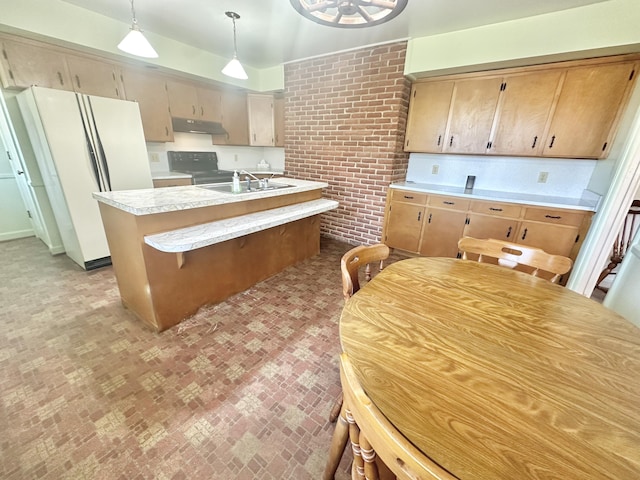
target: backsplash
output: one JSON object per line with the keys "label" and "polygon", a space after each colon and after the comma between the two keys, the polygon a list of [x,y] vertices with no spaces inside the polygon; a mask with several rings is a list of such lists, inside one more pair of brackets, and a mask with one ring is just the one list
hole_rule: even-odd
{"label": "backsplash", "polygon": [[597,160],[587,160],[544,158],[444,155],[411,153],[407,174],[407,181],[432,184],[465,187],[467,175],[475,175],[475,189],[492,190],[574,198],[580,198],[587,187],[596,166]]}
{"label": "backsplash", "polygon": [[240,169],[255,170],[258,163],[263,159],[270,164],[270,171],[284,171],[284,149],[277,147],[222,146],[212,144],[210,136],[201,134],[179,133],[174,133],[174,142],[162,143],[147,142],[147,149],[152,173],[169,172],[167,151],[211,151],[217,153],[219,170],[231,170]]}

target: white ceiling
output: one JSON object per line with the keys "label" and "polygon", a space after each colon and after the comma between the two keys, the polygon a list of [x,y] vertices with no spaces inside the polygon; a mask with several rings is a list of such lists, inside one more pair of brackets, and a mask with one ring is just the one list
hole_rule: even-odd
{"label": "white ceiling", "polygon": [[[224,11],[234,11],[242,17],[236,22],[237,31],[238,57],[241,62],[255,68],[264,68],[295,60],[352,48],[400,39],[428,36],[598,3],[608,0],[408,0],[408,5],[399,16],[385,24],[367,28],[345,29],[319,25],[299,15],[287,0],[134,0],[136,16],[141,29],[209,51],[222,57],[230,57],[233,53],[232,21],[225,15]],[[68,3],[99,13],[125,23],[131,23],[130,0],[62,0]],[[164,52],[158,48],[160,57]]]}

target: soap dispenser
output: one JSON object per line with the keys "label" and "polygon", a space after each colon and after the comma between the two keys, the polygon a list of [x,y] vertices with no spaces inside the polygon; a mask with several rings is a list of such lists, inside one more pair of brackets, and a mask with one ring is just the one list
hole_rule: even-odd
{"label": "soap dispenser", "polygon": [[240,179],[237,170],[234,170],[234,172],[232,182],[232,192],[235,193],[239,193],[241,192]]}

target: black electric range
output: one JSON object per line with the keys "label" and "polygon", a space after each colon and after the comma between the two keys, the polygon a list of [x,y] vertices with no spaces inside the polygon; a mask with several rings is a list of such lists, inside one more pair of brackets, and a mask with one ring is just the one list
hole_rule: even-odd
{"label": "black electric range", "polygon": [[233,177],[233,171],[222,170],[218,170],[217,152],[172,151],[168,151],[169,171],[190,174],[193,179],[193,184],[198,185],[202,184],[231,182]]}

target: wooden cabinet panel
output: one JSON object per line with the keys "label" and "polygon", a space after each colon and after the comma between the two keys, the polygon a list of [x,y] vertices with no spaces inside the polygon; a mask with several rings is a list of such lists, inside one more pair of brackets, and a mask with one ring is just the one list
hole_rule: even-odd
{"label": "wooden cabinet panel", "polygon": [[563,72],[559,70],[545,72],[537,72],[520,75],[505,77],[505,81],[496,115],[494,130],[487,153],[503,155],[521,155],[526,156],[539,155],[544,142],[544,135],[549,122],[551,111]]}
{"label": "wooden cabinet panel", "polygon": [[282,97],[274,97],[274,120],[275,142],[275,146],[280,147],[284,147],[285,143],[285,99]]}
{"label": "wooden cabinet panel", "polygon": [[30,44],[3,39],[2,48],[3,85],[7,88],[27,88],[34,85],[44,87],[70,91],[73,89],[68,72],[65,56],[61,53]]}
{"label": "wooden cabinet panel", "polygon": [[166,81],[166,88],[171,116],[178,118],[184,118],[196,120],[201,119],[199,107],[198,96],[196,87],[186,83],[174,81]]}
{"label": "wooden cabinet panel", "polygon": [[443,152],[454,153],[481,154],[486,152],[502,83],[502,78],[472,78],[474,79],[456,81],[453,90],[452,102]]}
{"label": "wooden cabinet panel", "polygon": [[418,252],[420,237],[422,229],[425,207],[414,203],[392,202],[387,213],[388,216],[386,228],[385,242],[388,246],[411,252]]}
{"label": "wooden cabinet panel", "polygon": [[85,94],[118,99],[124,98],[117,73],[114,65],[106,62],[82,57],[67,55],[66,59],[72,81],[74,91]]}
{"label": "wooden cabinet panel", "polygon": [[483,239],[492,238],[502,240],[515,241],[519,225],[519,221],[516,219],[470,213],[468,216],[467,224],[464,229],[463,235]]}
{"label": "wooden cabinet panel", "polygon": [[122,73],[122,78],[126,99],[136,101],[139,105],[145,138],[149,142],[168,142],[174,140],[165,82],[162,77],[152,75],[132,69],[125,69]]}
{"label": "wooden cabinet panel", "polygon": [[415,192],[413,191],[396,189],[392,189],[392,202],[398,202],[411,203],[420,205],[424,206],[427,202],[428,196],[426,193]]}
{"label": "wooden cabinet panel", "polygon": [[464,198],[452,196],[434,195],[429,195],[428,200],[428,206],[434,206],[438,208],[448,209],[459,210],[467,211],[470,205],[470,200]]}
{"label": "wooden cabinet panel", "polygon": [[248,112],[246,94],[239,92],[224,91],[222,94],[222,123],[223,127],[227,132],[227,136],[213,136],[213,144],[245,145],[249,145]]}
{"label": "wooden cabinet panel", "polygon": [[524,208],[519,205],[488,201],[472,201],[470,205],[470,211],[486,215],[514,218],[520,218],[522,209]]}
{"label": "wooden cabinet panel", "polygon": [[222,123],[222,115],[221,94],[219,90],[211,88],[197,88],[197,96],[200,112],[200,117],[202,120]]}
{"label": "wooden cabinet panel", "polygon": [[159,188],[179,186],[187,186],[192,185],[192,179],[188,178],[178,178],[174,179],[153,179],[153,184],[154,188]]}
{"label": "wooden cabinet panel", "polygon": [[425,256],[456,257],[458,253],[457,241],[462,237],[467,217],[466,211],[462,211],[429,207],[425,213],[425,224],[420,247],[420,254]]}
{"label": "wooden cabinet panel", "polygon": [[525,212],[524,219],[529,220],[555,224],[575,226],[579,226],[584,222],[585,213],[578,211],[572,211],[544,208],[534,208],[528,207]]}
{"label": "wooden cabinet panel", "polygon": [[521,223],[520,230],[516,239],[516,243],[533,246],[544,250],[549,253],[566,256],[570,257],[573,249],[578,239],[579,228],[573,226],[555,225],[539,222],[533,222],[525,221]]}
{"label": "wooden cabinet panel", "polygon": [[274,135],[274,108],[272,95],[248,94],[247,100],[249,123],[249,141],[251,146],[275,146]]}
{"label": "wooden cabinet panel", "polygon": [[555,110],[543,152],[544,156],[561,157],[598,158],[605,157],[613,137],[613,128],[621,109],[622,103],[633,83],[635,64],[631,62],[617,64],[599,65],[568,69]]}
{"label": "wooden cabinet panel", "polygon": [[437,153],[442,152],[454,83],[453,81],[443,81],[441,82],[415,83],[412,87],[410,106],[408,116],[404,150],[410,152],[426,152]]}

